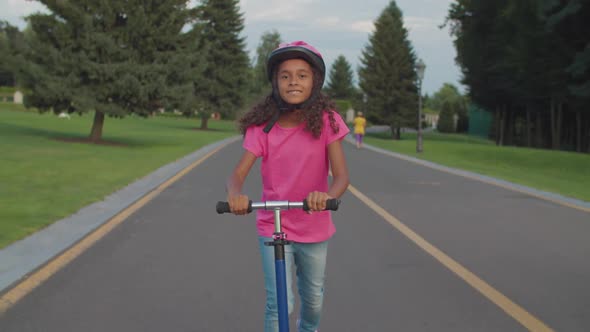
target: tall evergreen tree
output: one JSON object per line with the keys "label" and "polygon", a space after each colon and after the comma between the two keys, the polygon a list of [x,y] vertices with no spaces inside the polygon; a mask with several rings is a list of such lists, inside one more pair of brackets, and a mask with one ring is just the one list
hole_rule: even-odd
{"label": "tall evergreen tree", "polygon": [[15,27],[5,22],[0,21],[0,86],[16,86],[16,77],[14,67],[14,61],[18,45],[14,45],[22,40],[22,33]]}
{"label": "tall evergreen tree", "polygon": [[471,99],[479,105],[494,111],[496,122],[496,132],[494,136],[498,145],[503,145],[505,140],[511,110],[510,106],[514,101],[519,83],[514,79],[515,67],[514,61],[510,61],[507,56],[509,51],[515,46],[516,35],[513,26],[507,26],[505,9],[510,1],[506,0],[490,1],[479,1],[460,0],[452,4],[449,17],[452,22],[451,28],[452,34],[456,36],[455,43],[457,50],[457,61],[461,66],[463,74],[463,83],[468,86]]}
{"label": "tall evergreen tree", "polygon": [[341,99],[349,99],[353,98],[355,91],[353,83],[353,72],[349,63],[343,55],[339,55],[331,67],[329,74],[328,81],[325,88],[328,93],[332,98]]}
{"label": "tall evergreen tree", "polygon": [[590,40],[588,36],[590,32],[590,25],[587,18],[590,14],[590,4],[588,1],[578,0],[566,1],[542,0],[543,8],[547,18],[546,27],[567,42],[568,49],[571,53],[571,62],[567,70],[573,77],[570,88],[574,95],[587,98],[590,97]]}
{"label": "tall evergreen tree", "polygon": [[565,71],[569,74],[568,81],[568,87],[571,97],[567,106],[574,115],[572,116],[571,125],[566,128],[566,136],[571,136],[567,132],[575,132],[575,138],[572,142],[575,146],[575,150],[579,152],[584,151],[584,144],[586,152],[590,152],[590,38],[590,24],[587,18],[590,14],[590,2],[581,0],[574,0],[566,2],[543,0],[546,17],[546,28],[563,41],[562,46],[567,56],[568,64]]}
{"label": "tall evergreen tree", "polygon": [[270,82],[268,81],[266,64],[269,55],[281,42],[281,35],[275,30],[263,33],[260,42],[257,47],[256,52],[256,57],[253,69],[252,91],[255,95],[259,96],[268,92],[271,88]]}
{"label": "tall evergreen tree", "polygon": [[407,32],[403,25],[402,14],[395,1],[391,1],[375,22],[375,31],[369,38],[369,43],[362,52],[361,59],[361,66],[359,70],[359,86],[366,97],[368,118],[375,123],[387,124],[391,127],[394,138],[399,139],[402,126],[415,126],[417,119],[417,102],[418,98],[416,82],[415,57],[412,47],[408,39]]}
{"label": "tall evergreen tree", "polygon": [[181,31],[192,15],[185,0],[167,0],[147,2],[139,0],[120,1],[116,0],[90,1],[39,0],[50,10],[50,14],[39,13],[27,16],[32,32],[29,42],[30,50],[20,65],[20,74],[26,87],[31,91],[27,104],[43,111],[78,113],[95,112],[94,120],[89,139],[93,142],[101,141],[105,116],[122,117],[132,113],[137,115],[146,116],[173,103],[187,105],[176,100],[189,92],[187,53],[183,49]]}
{"label": "tall evergreen tree", "polygon": [[194,80],[195,94],[199,102],[199,112],[201,120],[201,128],[206,129],[208,120],[213,112],[217,112],[225,118],[233,118],[243,105],[248,88],[249,57],[245,50],[245,38],[240,36],[243,29],[243,16],[239,11],[239,0],[201,0],[198,10],[198,21],[193,27],[198,33],[197,44],[199,48],[208,48],[205,64],[204,75]]}

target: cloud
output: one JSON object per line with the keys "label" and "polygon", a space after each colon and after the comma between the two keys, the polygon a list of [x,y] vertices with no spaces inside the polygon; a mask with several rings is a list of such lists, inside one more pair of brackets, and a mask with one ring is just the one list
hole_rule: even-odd
{"label": "cloud", "polygon": [[356,21],[351,23],[350,27],[349,27],[351,31],[362,32],[369,33],[373,32],[374,28],[374,22],[371,20],[368,20],[364,21]]}
{"label": "cloud", "polygon": [[240,5],[241,12],[248,13],[247,20],[253,22],[261,21],[272,22],[279,22],[301,20],[306,18],[308,12],[312,10],[311,5],[314,0],[273,0],[272,2],[266,1],[256,1],[241,0]]}
{"label": "cloud", "polygon": [[370,33],[374,30],[374,26],[373,22],[369,20],[363,21],[350,21],[334,16],[324,17],[316,18],[313,22],[314,25],[323,29],[328,29],[331,31],[341,31],[342,33],[353,32]]}
{"label": "cloud", "polygon": [[320,26],[327,27],[338,27],[341,23],[341,21],[339,17],[331,16],[327,17],[323,17],[315,19],[315,23]]}

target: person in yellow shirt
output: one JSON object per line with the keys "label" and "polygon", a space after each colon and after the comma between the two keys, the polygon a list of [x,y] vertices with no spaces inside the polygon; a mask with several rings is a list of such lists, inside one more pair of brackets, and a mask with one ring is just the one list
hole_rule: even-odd
{"label": "person in yellow shirt", "polygon": [[356,147],[358,148],[362,148],[363,138],[365,134],[366,120],[363,115],[363,113],[359,111],[353,121],[355,138],[356,142]]}

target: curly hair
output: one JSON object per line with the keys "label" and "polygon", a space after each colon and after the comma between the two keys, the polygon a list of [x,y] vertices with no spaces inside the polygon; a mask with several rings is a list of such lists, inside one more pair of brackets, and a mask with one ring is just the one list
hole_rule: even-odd
{"label": "curly hair", "polygon": [[[305,121],[306,125],[305,130],[309,131],[314,138],[319,138],[323,129],[323,125],[322,116],[323,112],[327,112],[329,116],[330,126],[334,133],[338,133],[339,129],[334,117],[336,107],[334,102],[325,94],[319,92],[319,95],[311,106],[301,111],[301,120]],[[253,125],[261,125],[269,121],[278,110],[278,105],[272,96],[272,92],[242,116],[238,121],[238,127],[241,134],[245,135],[247,128]],[[312,67],[313,74],[313,82],[314,86],[319,86],[320,82],[319,73]],[[276,78],[273,78],[273,86],[276,86]]]}

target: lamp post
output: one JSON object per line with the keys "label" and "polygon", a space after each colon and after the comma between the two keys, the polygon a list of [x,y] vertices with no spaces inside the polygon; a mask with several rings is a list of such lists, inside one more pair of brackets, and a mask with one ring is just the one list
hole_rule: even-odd
{"label": "lamp post", "polygon": [[418,116],[417,139],[416,152],[420,154],[423,150],[422,129],[422,97],[421,88],[425,70],[426,66],[422,60],[423,59],[418,59],[416,66],[416,69],[418,81],[418,93],[419,97],[418,102]]}

